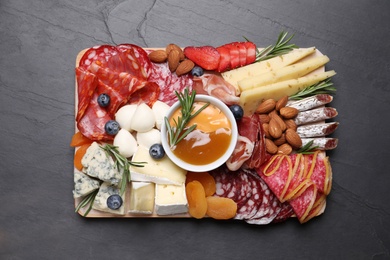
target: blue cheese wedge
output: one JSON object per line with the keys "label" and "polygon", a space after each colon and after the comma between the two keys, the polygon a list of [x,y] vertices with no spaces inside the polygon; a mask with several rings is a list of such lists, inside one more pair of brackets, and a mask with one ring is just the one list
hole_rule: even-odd
{"label": "blue cheese wedge", "polygon": [[146,182],[134,182],[134,180],[131,184],[131,192],[129,209],[129,213],[142,214],[152,214],[154,210],[155,189],[155,185],[154,183]]}
{"label": "blue cheese wedge", "polygon": [[81,162],[83,166],[83,172],[92,177],[97,178],[105,182],[108,182],[117,186],[121,182],[122,175],[115,166],[113,159],[106,154],[104,150],[100,147],[98,143],[93,142],[89,148],[87,149],[86,153],[83,157]]}
{"label": "blue cheese wedge", "polygon": [[149,150],[143,146],[139,146],[136,152],[132,158],[132,162],[146,162],[145,167],[140,167],[130,166],[131,176],[131,181],[137,181],[152,182],[158,184],[167,184],[182,185],[185,181],[186,175],[186,171],[176,165],[166,156],[159,160],[153,159],[149,154]]}
{"label": "blue cheese wedge", "polygon": [[92,207],[93,209],[101,211],[120,215],[124,215],[125,213],[125,206],[124,208],[125,202],[125,196],[122,196],[123,203],[121,207],[119,209],[115,210],[111,210],[107,205],[107,200],[109,196],[115,194],[119,194],[120,191],[117,186],[111,184],[106,182],[103,182],[100,187],[98,192],[96,196]]}
{"label": "blue cheese wedge", "polygon": [[100,182],[97,180],[93,179],[90,177],[79,171],[75,170],[74,175],[74,184],[73,197],[76,198],[82,197],[100,188]]}
{"label": "blue cheese wedge", "polygon": [[157,215],[168,215],[186,213],[188,212],[188,204],[185,191],[185,184],[180,185],[176,185],[156,184],[155,206],[155,210]]}

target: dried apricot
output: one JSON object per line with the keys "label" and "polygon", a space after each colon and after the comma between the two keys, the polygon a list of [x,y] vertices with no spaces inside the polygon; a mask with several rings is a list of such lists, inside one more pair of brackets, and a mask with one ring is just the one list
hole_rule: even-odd
{"label": "dried apricot", "polygon": [[206,196],[213,196],[216,190],[216,186],[215,179],[207,172],[188,172],[186,176],[186,183],[188,183],[194,180],[195,180],[199,181],[202,185],[205,191]]}
{"label": "dried apricot", "polygon": [[207,210],[206,214],[210,217],[216,219],[224,220],[233,218],[236,214],[237,210],[237,204],[232,199],[228,198],[212,196],[210,196],[206,198],[207,204]]}
{"label": "dried apricot", "polygon": [[186,194],[189,208],[188,209],[191,216],[198,219],[202,218],[206,215],[207,207],[207,203],[204,189],[202,185],[199,181],[194,180],[186,184]]}
{"label": "dried apricot", "polygon": [[78,132],[73,135],[70,145],[72,147],[77,147],[86,144],[91,144],[93,141],[89,139],[83,135],[82,136],[81,132]]}
{"label": "dried apricot", "polygon": [[90,145],[91,144],[85,144],[81,146],[76,150],[74,157],[74,164],[75,168],[81,171],[83,167],[81,161],[86,152]]}

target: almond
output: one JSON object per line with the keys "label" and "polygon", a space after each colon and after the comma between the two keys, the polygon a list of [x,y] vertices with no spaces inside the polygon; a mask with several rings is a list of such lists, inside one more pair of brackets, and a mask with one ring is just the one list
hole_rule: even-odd
{"label": "almond", "polygon": [[265,137],[268,138],[272,138],[269,133],[269,124],[267,123],[266,123],[262,124],[262,125]]}
{"label": "almond", "polygon": [[271,154],[274,154],[278,152],[278,148],[274,143],[273,141],[267,138],[265,138],[265,141],[266,151]]}
{"label": "almond", "polygon": [[276,139],[280,137],[282,134],[282,130],[278,122],[273,118],[271,118],[269,124],[269,129],[268,129],[270,136],[271,136]]}
{"label": "almond", "polygon": [[166,61],[168,57],[168,56],[165,50],[154,50],[156,51],[152,51],[148,56],[151,61],[155,63],[162,63]]}
{"label": "almond", "polygon": [[285,134],[284,132],[279,138],[274,140],[274,144],[278,146],[282,145],[282,144],[286,143],[286,139]]}
{"label": "almond", "polygon": [[301,147],[302,145],[302,141],[300,137],[295,131],[291,129],[287,129],[285,133],[286,137],[286,141],[294,148],[296,149]]}
{"label": "almond", "polygon": [[186,59],[180,63],[176,69],[176,72],[177,76],[180,76],[187,73],[191,71],[195,65],[194,62],[188,59]]}
{"label": "almond", "polygon": [[269,123],[270,119],[270,117],[266,114],[260,114],[259,117],[261,123]]}
{"label": "almond", "polygon": [[174,72],[178,66],[180,61],[180,55],[178,51],[176,50],[171,50],[168,55],[168,65],[171,72]]}
{"label": "almond", "polygon": [[260,104],[257,109],[256,112],[262,114],[268,113],[274,110],[276,104],[275,100],[271,99],[267,99],[261,103]]}
{"label": "almond", "polygon": [[291,129],[295,131],[297,130],[297,126],[294,120],[292,119],[288,119],[283,121],[285,122],[285,123],[287,127],[287,129]]}
{"label": "almond", "polygon": [[299,111],[298,110],[298,109],[291,107],[284,107],[280,109],[280,114],[283,118],[287,119],[291,119],[296,117]]}
{"label": "almond", "polygon": [[270,113],[271,120],[272,119],[274,119],[279,125],[283,133],[287,128],[287,127],[285,123],[282,118],[278,115],[276,111],[274,109],[274,111]]}
{"label": "almond", "polygon": [[178,45],[171,43],[166,46],[166,53],[168,54],[173,50],[177,50],[179,52],[180,60],[181,61],[185,59],[185,56],[183,51]]}
{"label": "almond", "polygon": [[289,155],[292,151],[292,147],[288,144],[286,143],[278,147],[278,153],[284,154],[285,155]]}
{"label": "almond", "polygon": [[285,107],[288,101],[288,97],[287,95],[283,97],[276,102],[275,110],[276,109],[278,111],[280,111],[281,108]]}

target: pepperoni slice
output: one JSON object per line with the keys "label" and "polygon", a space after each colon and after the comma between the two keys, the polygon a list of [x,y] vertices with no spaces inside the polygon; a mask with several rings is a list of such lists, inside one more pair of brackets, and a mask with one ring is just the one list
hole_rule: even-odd
{"label": "pepperoni slice", "polygon": [[149,76],[151,72],[152,68],[152,63],[149,58],[147,52],[142,48],[136,45],[132,44],[121,44],[116,46],[117,49],[123,54],[123,58],[125,61],[127,65],[131,70],[133,67],[133,60],[137,60],[141,67],[142,72],[136,73],[143,77],[141,78],[147,79]]}
{"label": "pepperoni slice", "polygon": [[131,96],[128,101],[129,104],[136,104],[145,103],[149,106],[152,107],[153,105],[158,99],[160,93],[160,89],[158,85],[156,83],[152,82],[148,82],[144,87],[134,92]]}
{"label": "pepperoni slice", "polygon": [[111,118],[105,109],[101,108],[97,102],[98,95],[96,91],[91,99],[91,101],[82,118],[77,122],[77,126],[79,130],[83,135],[89,139],[94,140],[100,140],[104,141],[113,140],[113,136],[107,135],[104,128],[106,122],[110,120]]}
{"label": "pepperoni slice", "polygon": [[95,90],[97,86],[97,79],[95,75],[79,67],[75,69],[77,85],[78,97],[78,110],[76,118],[76,121],[79,121],[82,117],[84,115],[85,111],[89,105],[90,101]]}
{"label": "pepperoni slice", "polygon": [[[97,62],[100,65],[111,68],[118,64],[111,61],[111,58],[118,55],[118,51],[115,46],[107,45],[102,45],[100,46],[96,46],[91,48],[86,51],[82,57],[79,62],[79,67],[83,68],[87,70],[93,62]],[[121,67],[117,69],[119,70],[123,70],[123,66],[119,66]],[[111,63],[114,63],[112,66]],[[117,56],[115,59],[118,58]]]}

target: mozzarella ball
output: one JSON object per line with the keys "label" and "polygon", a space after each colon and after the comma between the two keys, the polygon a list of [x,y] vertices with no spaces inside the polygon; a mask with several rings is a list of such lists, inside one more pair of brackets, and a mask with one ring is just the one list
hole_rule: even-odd
{"label": "mozzarella ball", "polygon": [[166,116],[168,111],[170,107],[169,105],[161,101],[156,101],[153,106],[152,109],[153,112],[155,117],[156,124],[156,128],[160,130],[161,130],[161,126],[164,121],[164,117]]}
{"label": "mozzarella ball", "polygon": [[114,138],[113,145],[118,147],[118,150],[120,154],[127,158],[133,156],[135,152],[137,149],[137,142],[133,135],[128,131],[124,129],[121,129]]}
{"label": "mozzarella ball", "polygon": [[154,115],[152,110],[149,106],[144,103],[138,105],[133,116],[131,123],[131,129],[136,131],[139,132],[146,132],[150,130],[154,127],[155,123],[155,120]]}
{"label": "mozzarella ball", "polygon": [[137,133],[136,137],[138,144],[147,148],[148,149],[154,144],[158,143],[161,144],[161,136],[160,131],[156,129],[152,129],[152,130],[143,133],[139,132]]}
{"label": "mozzarella ball", "polygon": [[117,111],[115,115],[115,119],[119,124],[121,128],[127,130],[127,131],[131,131],[131,124],[133,116],[137,108],[137,105],[133,104],[134,105],[126,105],[122,107]]}

